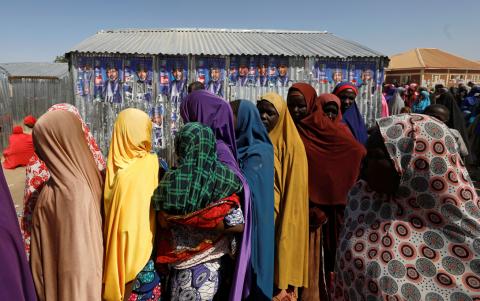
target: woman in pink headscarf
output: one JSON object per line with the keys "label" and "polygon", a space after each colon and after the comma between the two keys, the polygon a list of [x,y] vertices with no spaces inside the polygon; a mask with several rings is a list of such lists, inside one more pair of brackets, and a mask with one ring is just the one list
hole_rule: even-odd
{"label": "woman in pink headscarf", "polygon": [[[27,165],[26,170],[26,178],[24,196],[24,209],[21,221],[21,226],[27,257],[30,255],[30,246],[32,223],[32,216],[38,195],[44,185],[50,177],[50,174],[44,162],[41,161],[35,153],[34,153]],[[98,169],[102,172],[105,170],[106,165],[102,154],[95,140],[88,127],[82,119],[77,108],[72,105],[65,103],[53,105],[48,111],[55,111],[59,110],[72,112],[82,122],[82,128],[90,150],[93,156]]]}

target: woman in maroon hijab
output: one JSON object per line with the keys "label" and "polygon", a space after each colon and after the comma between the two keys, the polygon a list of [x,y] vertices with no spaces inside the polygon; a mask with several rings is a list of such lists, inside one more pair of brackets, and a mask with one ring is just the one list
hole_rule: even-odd
{"label": "woman in maroon hijab", "polygon": [[[348,192],[355,182],[359,174],[361,161],[366,152],[363,146],[355,139],[346,125],[341,122],[342,118],[339,98],[332,94],[322,94],[317,99],[314,87],[303,83],[297,83],[290,88],[287,100],[289,110],[295,122],[300,135],[304,143],[308,159],[309,173],[310,225],[310,259],[313,263],[309,264],[316,269],[310,273],[309,288],[304,291],[302,300],[317,300],[322,294],[323,278],[320,273],[320,265],[321,247],[319,241],[325,242],[324,249],[326,278],[329,288],[334,268],[336,246],[344,212]],[[321,231],[325,237],[320,239]]]}

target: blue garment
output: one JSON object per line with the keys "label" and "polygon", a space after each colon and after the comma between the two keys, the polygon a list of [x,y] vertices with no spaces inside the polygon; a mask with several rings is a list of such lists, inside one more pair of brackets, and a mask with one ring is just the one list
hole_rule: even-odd
{"label": "blue garment", "polygon": [[348,125],[349,128],[353,135],[356,139],[365,146],[368,138],[368,134],[367,129],[362,116],[361,115],[355,102],[351,107],[347,109],[343,115],[343,122]]}
{"label": "blue garment", "polygon": [[418,101],[414,102],[412,109],[412,112],[415,113],[422,114],[428,106],[430,106],[431,101],[430,103],[429,93],[425,91],[422,91],[421,94],[423,97],[423,99]]}
{"label": "blue garment", "polygon": [[271,300],[273,292],[274,258],[274,180],[274,153],[272,144],[255,105],[249,101],[241,100],[239,107],[237,117],[236,136],[237,150],[240,167],[248,182],[251,191],[252,201],[252,232],[251,239],[252,243],[251,262],[253,280],[252,278],[251,300]]}

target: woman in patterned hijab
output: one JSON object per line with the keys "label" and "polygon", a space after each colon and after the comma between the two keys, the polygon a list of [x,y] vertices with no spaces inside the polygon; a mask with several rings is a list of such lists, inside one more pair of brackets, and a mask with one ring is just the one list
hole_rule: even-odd
{"label": "woman in patterned hijab", "polygon": [[358,300],[363,297],[369,300],[382,300],[390,298],[394,300],[472,300],[480,291],[480,231],[478,198],[467,171],[456,149],[455,139],[444,124],[428,116],[415,114],[404,114],[380,119],[377,130],[373,132],[367,144],[368,153],[364,173],[365,180],[360,180],[351,191],[345,214],[345,226],[340,237],[340,247],[337,252],[336,300]]}

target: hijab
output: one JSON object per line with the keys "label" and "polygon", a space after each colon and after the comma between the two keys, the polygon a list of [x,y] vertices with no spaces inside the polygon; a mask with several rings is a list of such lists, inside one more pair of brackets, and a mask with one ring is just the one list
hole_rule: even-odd
{"label": "hijab", "polygon": [[[365,154],[365,148],[357,142],[346,126],[341,121],[340,100],[333,94],[323,94],[316,98],[315,91],[309,84],[294,84],[290,90],[296,89],[304,95],[307,105],[307,116],[297,123],[297,128],[304,145],[308,160],[309,198],[312,203],[323,205],[345,205],[348,191],[353,185],[358,177],[361,161]],[[323,106],[331,101],[337,104],[340,113],[333,122],[324,113]]]}
{"label": "hijab", "polygon": [[[449,92],[443,92],[436,101],[437,104],[441,104],[447,107],[450,112],[449,120],[446,125],[450,128],[456,129],[461,135],[470,153],[470,149],[468,136],[466,128],[464,116],[457,104],[453,95]],[[465,160],[469,161],[471,160],[471,156],[467,156]]]}
{"label": "hijab", "polygon": [[34,149],[32,139],[32,135],[23,133],[23,128],[20,126],[14,126],[12,134],[9,138],[9,145],[3,152],[4,159],[3,166],[6,169],[14,169],[19,166],[23,166],[27,165],[30,159],[34,153]]}
{"label": "hijab", "polygon": [[240,100],[237,116],[236,137],[239,165],[250,187],[252,200],[252,270],[253,278],[252,299],[257,300],[271,300],[273,292],[274,270],[274,260],[272,256],[274,252],[274,241],[275,237],[274,226],[274,157],[272,144],[255,105],[247,100]]}
{"label": "hijab", "polygon": [[[367,127],[366,129],[365,123],[355,102],[344,112],[343,117],[343,122],[347,124],[354,137],[362,144],[365,145],[368,138]],[[358,89],[352,84],[348,82],[343,82],[338,84],[335,88],[332,93],[338,96],[344,90],[348,89],[352,89],[355,93],[355,95],[358,95]]]}
{"label": "hijab", "polygon": [[211,128],[215,135],[216,139],[216,148],[218,159],[232,170],[241,181],[243,186],[242,207],[245,223],[242,235],[242,242],[237,257],[234,275],[234,280],[230,294],[230,300],[236,301],[248,297],[250,290],[250,285],[251,281],[250,277],[251,235],[250,211],[251,211],[249,186],[238,165],[237,158],[237,150],[235,138],[235,128],[233,122],[233,114],[230,105],[223,99],[205,90],[197,90],[189,94],[183,101],[180,108],[180,113],[182,118],[185,123],[192,122],[199,122]]}
{"label": "hijab", "polygon": [[260,98],[269,102],[274,106],[279,116],[277,123],[269,134],[275,154],[274,160],[275,178],[274,184],[275,212],[275,232],[276,246],[274,283],[278,289],[287,289],[289,285],[296,287],[308,287],[308,243],[309,239],[308,210],[308,163],[304,145],[287,108],[286,102],[277,93],[267,93]]}
{"label": "hijab", "polygon": [[398,87],[396,90],[392,100],[389,103],[389,110],[391,115],[394,115],[401,114],[401,110],[404,106],[405,108],[405,103],[401,95],[401,94],[405,92],[405,89],[402,87]]}
{"label": "hijab", "polygon": [[430,96],[428,92],[424,91],[423,90],[420,94],[424,97],[423,98],[421,101],[419,96],[418,100],[413,103],[412,112],[415,113],[419,113],[419,114],[423,113],[428,106],[430,106]]}
{"label": "hijab", "polygon": [[31,261],[32,272],[39,300],[100,300],[102,288],[101,281],[103,258],[102,219],[101,211],[103,178],[98,169],[85,140],[81,122],[73,113],[64,111],[52,111],[44,114],[37,122],[33,130],[33,142],[38,156],[48,168],[51,177],[39,194],[32,220]]}
{"label": "hijab", "polygon": [[[353,299],[371,295],[383,299],[395,294],[404,299],[427,300],[469,300],[477,293],[480,280],[475,263],[479,261],[480,223],[480,211],[477,194],[466,169],[458,154],[454,137],[443,123],[426,115],[412,114],[403,114],[379,119],[378,123],[387,153],[400,177],[399,187],[395,195],[391,197],[374,192],[362,179],[351,190],[345,214],[345,227],[339,243],[337,262],[346,264],[337,266],[336,293],[338,299],[347,294]],[[359,284],[356,290],[351,289],[352,283]],[[364,278],[368,285],[360,285]],[[363,269],[355,268],[361,265]]]}
{"label": "hijab", "polygon": [[155,229],[155,213],[151,205],[151,197],[158,184],[159,161],[156,155],[150,153],[151,145],[152,122],[146,113],[137,109],[130,108],[120,112],[114,125],[107,162],[106,183],[104,193],[105,222],[104,231],[104,236],[106,248],[105,257],[105,265],[103,277],[104,289],[103,300],[122,300],[125,296],[125,284],[135,279],[137,275],[144,267],[152,254]]}
{"label": "hijab", "polygon": [[31,272],[25,254],[16,212],[13,201],[3,172],[0,168],[0,212],[2,213],[0,216],[0,263],[1,267],[0,276],[0,300],[24,300],[33,301],[37,300]]}
{"label": "hijab", "polygon": [[[23,197],[24,205],[23,214],[21,220],[21,225],[25,248],[28,259],[30,252],[31,228],[31,221],[33,212],[36,202],[36,198],[44,185],[50,177],[50,174],[44,162],[40,160],[36,154],[34,153],[26,167],[26,176],[24,198]],[[103,156],[95,140],[88,127],[82,119],[77,108],[72,105],[65,103],[56,104],[49,108],[47,112],[56,111],[67,111],[73,113],[81,123],[85,139],[87,142],[89,149],[99,171],[103,171],[106,166]]]}
{"label": "hijab", "polygon": [[229,196],[241,189],[240,181],[230,169],[218,161],[215,147],[216,141],[211,129],[199,123],[187,123],[180,131],[176,139],[176,149],[179,160],[177,168],[166,172],[154,194],[152,201],[154,201],[156,209],[165,211],[170,214],[179,215],[184,215],[204,208],[211,203]]}

